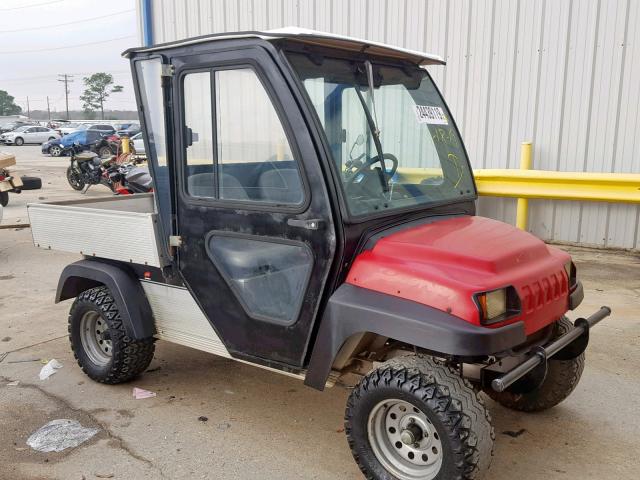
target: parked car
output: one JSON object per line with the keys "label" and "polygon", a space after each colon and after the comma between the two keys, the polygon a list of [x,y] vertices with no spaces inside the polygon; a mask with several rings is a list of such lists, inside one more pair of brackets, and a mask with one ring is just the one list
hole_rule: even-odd
{"label": "parked car", "polygon": [[134,135],[131,139],[133,151],[136,155],[142,156],[146,156],[146,148],[142,132],[137,133],[139,134]]}
{"label": "parked car", "polygon": [[66,135],[75,131],[79,129],[84,125],[80,123],[69,122],[67,123],[61,124],[61,126],[55,129],[60,133],[61,137],[62,136]]}
{"label": "parked car", "polygon": [[0,134],[10,132],[15,130],[18,128],[25,126],[31,126],[35,124],[32,122],[18,120],[16,121],[10,122],[0,126]]}
{"label": "parked car", "polygon": [[116,133],[115,129],[112,125],[108,124],[82,124],[76,129],[79,130],[99,130],[105,133],[107,133],[111,134]]}
{"label": "parked car", "polygon": [[79,130],[47,142],[42,144],[41,152],[44,154],[50,154],[51,156],[58,157],[69,152],[72,146],[77,144],[82,149],[89,149],[90,146],[100,140],[105,136],[105,132],[98,130]]}
{"label": "parked car", "polygon": [[60,135],[54,130],[45,127],[37,126],[22,126],[13,131],[1,134],[0,137],[0,142],[4,143],[8,145],[13,144],[20,146],[26,143],[33,143],[37,144],[53,140],[60,138]]}
{"label": "parked car", "polygon": [[123,129],[119,130],[117,130],[117,134],[120,136],[126,136],[130,138],[140,133],[141,129],[140,125],[138,124],[130,124],[129,126]]}

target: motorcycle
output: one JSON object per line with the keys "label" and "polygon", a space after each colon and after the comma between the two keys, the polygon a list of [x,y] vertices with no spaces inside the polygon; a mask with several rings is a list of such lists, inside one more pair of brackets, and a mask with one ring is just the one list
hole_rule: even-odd
{"label": "motorcycle", "polygon": [[93,185],[104,185],[114,193],[123,195],[127,194],[153,192],[152,180],[147,169],[128,163],[124,164],[118,161],[119,157],[112,156],[108,158],[101,158],[97,153],[90,151],[83,151],[72,155],[66,175],[68,182],[73,189],[85,193]]}

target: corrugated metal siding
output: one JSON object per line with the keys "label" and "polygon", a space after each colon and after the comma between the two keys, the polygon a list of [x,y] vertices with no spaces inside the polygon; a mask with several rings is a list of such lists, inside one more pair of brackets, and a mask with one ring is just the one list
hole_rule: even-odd
{"label": "corrugated metal siding", "polygon": [[[463,133],[474,168],[517,168],[521,141],[534,141],[534,167],[548,170],[640,173],[640,2],[633,0],[245,0],[155,0],[154,5],[154,30],[157,43],[211,33],[239,30],[260,30],[293,25],[361,37],[436,53],[446,58],[448,66],[430,68],[435,80],[444,93]],[[640,208],[636,206],[595,203],[531,201],[530,230],[543,239],[613,247],[640,248],[638,231]],[[515,200],[482,198],[479,213],[514,223]]]}

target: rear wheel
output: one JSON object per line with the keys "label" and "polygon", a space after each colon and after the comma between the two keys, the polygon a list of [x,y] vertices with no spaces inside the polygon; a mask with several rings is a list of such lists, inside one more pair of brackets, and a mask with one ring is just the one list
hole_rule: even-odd
{"label": "rear wheel", "polygon": [[52,141],[56,139],[56,137],[50,137],[49,136],[48,141]]}
{"label": "rear wheel", "polygon": [[[554,360],[552,356],[548,361],[547,374],[544,380],[541,384],[526,376],[521,379],[503,392],[497,392],[489,387],[484,388],[485,393],[491,398],[502,405],[513,410],[528,412],[543,411],[558,405],[570,395],[579,383],[584,367],[584,352],[577,357],[569,360]],[[555,324],[555,330],[553,338],[557,338],[571,331],[574,327],[569,319],[564,317]]]}
{"label": "rear wheel", "polygon": [[129,381],[144,371],[151,362],[154,352],[154,338],[135,340],[127,336],[115,302],[107,287],[96,287],[80,294],[70,309],[68,329],[71,346],[78,363],[84,373],[97,382],[115,384]]}
{"label": "rear wheel", "polygon": [[97,153],[102,159],[108,158],[113,155],[112,149],[108,146],[104,146],[100,147]]}
{"label": "rear wheel", "polygon": [[61,147],[57,145],[53,145],[55,146],[51,146],[49,150],[49,154],[54,157],[58,157],[61,156],[62,152],[63,151]]}
{"label": "rear wheel", "polygon": [[81,176],[79,171],[70,165],[67,169],[66,176],[69,184],[74,190],[81,191],[85,187],[85,183]]}
{"label": "rear wheel", "polygon": [[19,137],[17,137],[14,142],[16,146],[21,146],[25,143],[24,142],[23,138]]}
{"label": "rear wheel", "polygon": [[345,417],[345,429],[354,458],[368,480],[422,480],[475,479],[488,469],[492,456],[494,434],[489,415],[478,395],[469,383],[447,366],[438,363],[429,357],[407,356],[391,360],[371,372],[358,384],[349,397]]}
{"label": "rear wheel", "polygon": [[0,206],[1,204],[4,208],[5,207],[8,205],[9,199],[9,192],[0,192]]}

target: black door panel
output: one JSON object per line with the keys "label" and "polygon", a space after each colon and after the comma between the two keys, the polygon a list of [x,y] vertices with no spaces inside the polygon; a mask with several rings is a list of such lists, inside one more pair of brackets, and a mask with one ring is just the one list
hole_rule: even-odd
{"label": "black door panel", "polygon": [[[315,148],[303,118],[285,80],[271,56],[261,47],[240,51],[200,54],[184,62],[178,57],[171,59],[175,67],[174,98],[184,99],[180,106],[175,105],[174,131],[183,133],[178,139],[176,157],[177,223],[182,245],[178,252],[180,270],[185,282],[202,307],[219,336],[234,356],[254,358],[266,364],[285,364],[294,368],[302,366],[320,300],[335,251],[335,236],[329,201]],[[211,71],[211,107],[202,103],[189,106],[212,116],[212,139],[204,138],[196,125],[185,125],[185,102],[197,102],[202,96],[192,91],[182,92],[186,74]],[[231,87],[233,75],[215,73],[249,68],[257,76],[264,91],[260,93],[246,70],[237,76],[240,80]],[[275,110],[272,115],[264,105],[266,93]],[[187,130],[193,146],[184,141]],[[314,220],[312,229],[306,220]]]}

